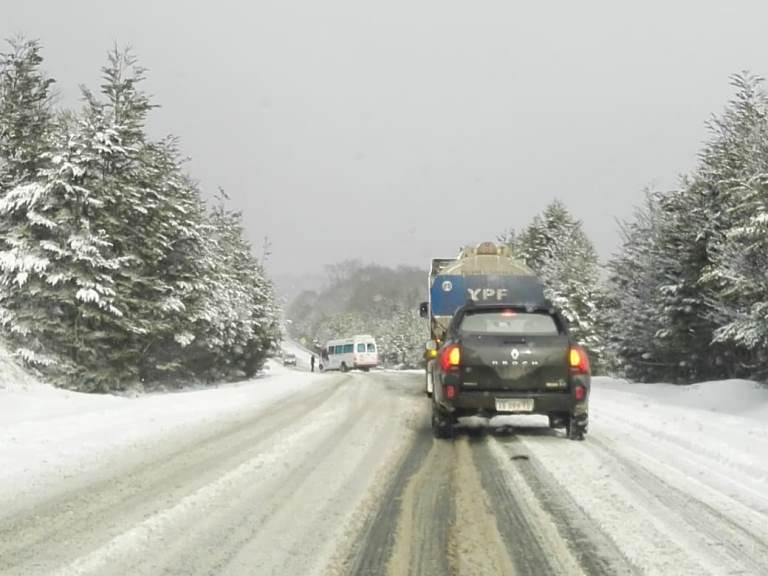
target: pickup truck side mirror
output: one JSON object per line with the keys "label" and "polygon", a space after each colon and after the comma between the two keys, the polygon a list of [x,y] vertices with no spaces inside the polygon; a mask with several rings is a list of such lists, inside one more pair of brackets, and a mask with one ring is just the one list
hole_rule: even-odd
{"label": "pickup truck side mirror", "polygon": [[428,318],[429,314],[429,303],[427,302],[422,302],[419,306],[419,314],[421,318]]}

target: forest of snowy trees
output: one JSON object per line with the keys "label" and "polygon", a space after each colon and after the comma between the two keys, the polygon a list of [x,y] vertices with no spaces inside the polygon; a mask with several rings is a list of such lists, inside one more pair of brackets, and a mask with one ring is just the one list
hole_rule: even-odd
{"label": "forest of snowy trees", "polygon": [[214,207],[206,206],[197,184],[185,174],[175,138],[151,140],[146,133],[147,114],[156,106],[141,89],[145,73],[128,51],[110,51],[98,92],[83,88],[80,110],[61,110],[55,106],[55,83],[45,72],[38,42],[17,39],[0,56],[0,329],[17,356],[61,386],[90,391],[116,390],[142,381],[147,386],[193,379],[211,381],[252,375],[261,367],[279,335],[278,315],[271,285],[245,239],[240,215],[226,208],[223,191]]}
{"label": "forest of snowy trees", "polygon": [[622,244],[604,268],[600,266],[595,250],[578,223],[560,202],[554,202],[521,233],[508,232],[500,237],[543,278],[551,299],[566,313],[574,336],[591,351],[597,369],[641,381],[663,381],[680,383],[737,377],[764,380],[768,375],[768,99],[761,79],[747,74],[733,76],[734,95],[723,113],[709,121],[709,137],[700,150],[698,166],[674,190],[648,192],[632,218],[621,224]]}
{"label": "forest of snowy trees", "polygon": [[[116,390],[141,382],[148,386],[193,380],[213,381],[254,375],[279,340],[279,316],[271,283],[247,243],[239,214],[228,209],[224,192],[208,207],[197,184],[186,174],[175,138],[151,139],[146,130],[148,114],[156,106],[142,90],[144,72],[128,51],[110,51],[97,92],[83,87],[79,110],[57,108],[54,80],[46,75],[38,42],[16,39],[0,57],[0,333],[19,359],[61,386],[91,391]],[[575,338],[590,350],[596,369],[641,381],[687,382],[734,377],[768,378],[768,98],[762,80],[746,73],[732,77],[734,95],[724,111],[712,119],[695,168],[673,191],[649,191],[631,219],[621,224],[622,243],[604,267],[580,223],[560,201],[553,202],[525,228],[499,237],[542,277],[552,301],[565,312]],[[426,293],[425,271],[413,268],[390,269],[348,262],[331,268],[327,290],[300,294],[289,310],[290,332],[310,345],[338,335],[364,332],[376,335],[385,362],[413,366],[420,361],[427,332],[415,309]]]}
{"label": "forest of snowy trees", "polygon": [[426,276],[424,271],[413,267],[390,268],[349,261],[327,267],[327,287],[318,291],[305,291],[298,295],[286,312],[289,323],[288,330],[292,336],[310,348],[323,344],[329,339],[356,334],[372,334],[377,340],[381,360],[384,365],[414,367],[423,359],[424,344],[429,337],[427,325],[418,315],[418,304],[423,300],[426,287]]}
{"label": "forest of snowy trees", "polygon": [[768,375],[768,101],[762,80],[746,73],[732,77],[734,95],[723,113],[709,121],[709,137],[700,151],[698,166],[674,191],[648,193],[644,204],[638,207],[634,218],[624,224],[622,248],[610,263],[605,305],[608,342],[619,368],[632,379],[682,382],[735,377],[763,379]]}

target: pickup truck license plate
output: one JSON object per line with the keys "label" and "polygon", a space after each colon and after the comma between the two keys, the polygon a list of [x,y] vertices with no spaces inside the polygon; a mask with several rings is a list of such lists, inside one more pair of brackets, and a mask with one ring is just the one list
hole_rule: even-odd
{"label": "pickup truck license plate", "polygon": [[534,401],[531,397],[527,399],[496,399],[496,410],[499,412],[529,412],[533,411],[534,405]]}

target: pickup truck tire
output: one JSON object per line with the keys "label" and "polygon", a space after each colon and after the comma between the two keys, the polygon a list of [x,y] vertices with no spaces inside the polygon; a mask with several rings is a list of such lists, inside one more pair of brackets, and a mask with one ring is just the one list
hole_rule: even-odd
{"label": "pickup truck tire", "polygon": [[566,419],[566,437],[571,440],[583,441],[586,433],[586,418],[582,417],[578,418],[572,415]]}
{"label": "pickup truck tire", "polygon": [[434,437],[440,439],[451,439],[454,435],[454,417],[450,414],[440,409],[436,403],[432,401],[432,429]]}

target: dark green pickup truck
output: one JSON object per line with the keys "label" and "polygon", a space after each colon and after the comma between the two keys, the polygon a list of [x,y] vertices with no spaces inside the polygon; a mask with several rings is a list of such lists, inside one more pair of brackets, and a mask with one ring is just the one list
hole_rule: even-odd
{"label": "dark green pickup truck", "polygon": [[590,383],[590,367],[586,351],[573,343],[568,335],[567,324],[555,310],[547,306],[469,303],[456,311],[438,351],[436,361],[431,363],[433,388],[432,401],[432,424],[434,435],[439,438],[452,437],[457,417],[475,415],[490,417],[505,414],[547,414],[551,428],[565,428],[568,439],[582,440],[587,430]]}

